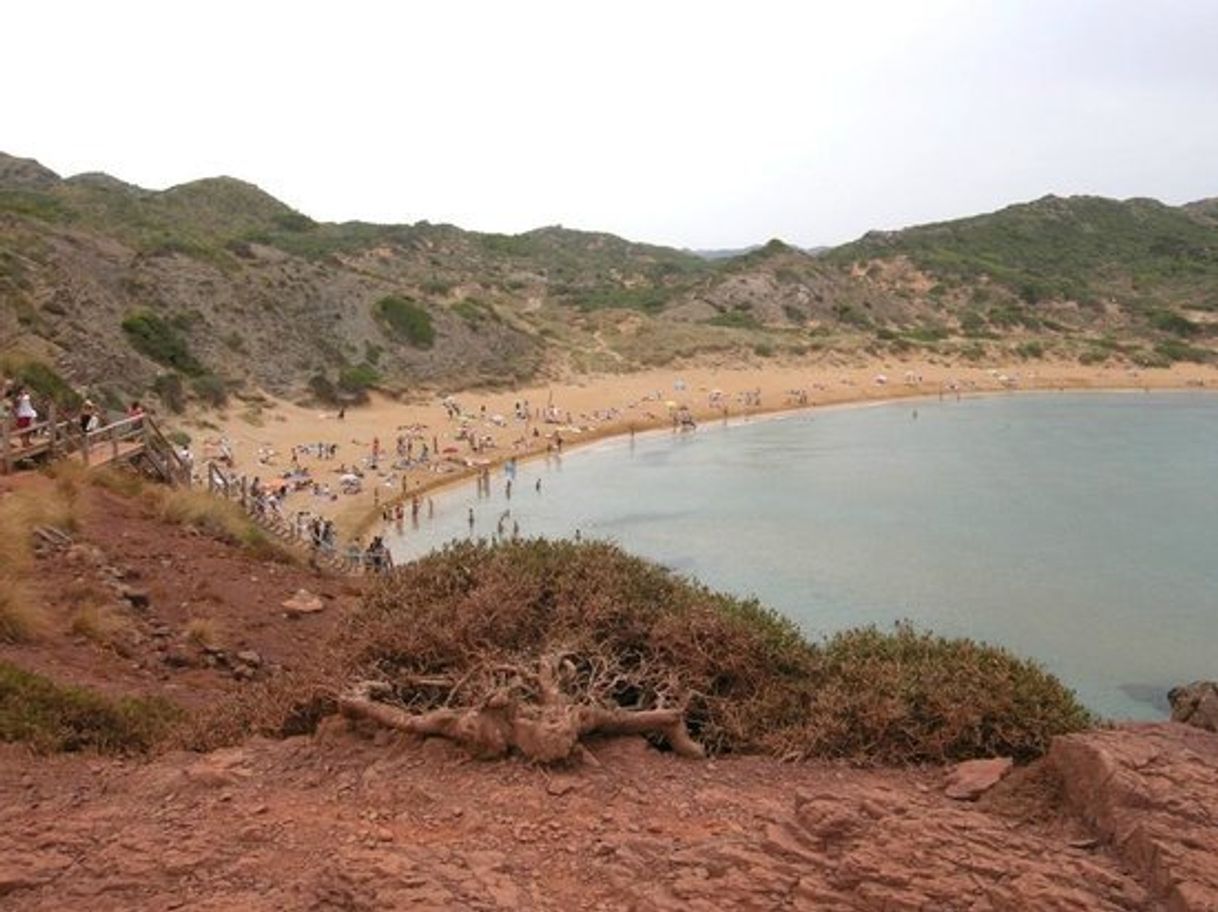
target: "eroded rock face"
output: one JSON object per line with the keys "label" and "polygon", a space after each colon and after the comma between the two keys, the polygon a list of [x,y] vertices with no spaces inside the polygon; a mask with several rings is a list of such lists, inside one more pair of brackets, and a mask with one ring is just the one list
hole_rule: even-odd
{"label": "eroded rock face", "polygon": [[1204,681],[1173,688],[1168,695],[1172,710],[1172,720],[1210,731],[1218,732],[1218,682]]}
{"label": "eroded rock face", "polygon": [[1131,726],[1058,738],[1054,741],[1047,761],[1059,772],[1065,800],[1101,840],[1110,845],[1139,879],[1173,912],[1214,912],[1218,905],[1218,736],[1178,724]]}

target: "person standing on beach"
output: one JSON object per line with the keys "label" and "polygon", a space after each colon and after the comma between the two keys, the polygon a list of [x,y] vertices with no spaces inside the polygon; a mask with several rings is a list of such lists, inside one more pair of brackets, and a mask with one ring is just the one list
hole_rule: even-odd
{"label": "person standing on beach", "polygon": [[467,519],[471,537],[472,535],[475,523],[475,519],[474,512],[472,506],[468,510],[468,515]]}

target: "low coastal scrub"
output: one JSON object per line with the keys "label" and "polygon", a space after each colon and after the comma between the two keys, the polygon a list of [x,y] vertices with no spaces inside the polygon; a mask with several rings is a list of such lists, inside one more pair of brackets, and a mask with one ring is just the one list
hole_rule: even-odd
{"label": "low coastal scrub", "polygon": [[431,348],[435,340],[435,332],[431,316],[427,310],[410,299],[396,296],[386,296],[378,301],[375,306],[376,313],[392,331],[397,336],[407,341],[416,348],[427,349]]}
{"label": "low coastal scrub", "polygon": [[309,672],[274,681],[226,718],[230,740],[249,728],[299,731],[302,720],[361,680],[384,682],[378,699],[412,716],[499,706],[545,707],[559,691],[562,704],[633,712],[679,709],[689,734],[709,753],[758,752],[786,758],[838,758],[863,763],[907,764],[1008,754],[1024,761],[1044,753],[1052,736],[1086,727],[1095,721],[1066,688],[1034,664],[973,641],[939,638],[902,625],[890,632],[867,629],[848,631],[821,642],[808,642],[793,623],[754,601],[719,594],[605,543],[534,540],[496,544],[459,543],[404,567],[378,582],[338,634],[326,662]]}
{"label": "low coastal scrub", "polygon": [[180,711],[172,704],[160,698],[128,698],[112,700],[86,689],[60,685],[42,676],[25,671],[7,662],[0,661],[0,742],[25,742],[40,751],[94,751],[102,753],[132,753],[150,750],[180,718]]}
{"label": "low coastal scrub", "polygon": [[133,347],[139,352],[154,361],[188,376],[198,376],[204,374],[204,368],[191,352],[187,342],[180,334],[174,325],[153,313],[142,311],[130,315],[122,321],[121,327]]}

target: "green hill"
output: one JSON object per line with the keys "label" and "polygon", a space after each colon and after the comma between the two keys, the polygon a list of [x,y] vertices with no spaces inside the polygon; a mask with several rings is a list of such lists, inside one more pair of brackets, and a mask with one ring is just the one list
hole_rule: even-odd
{"label": "green hill", "polygon": [[151,192],[98,172],[62,179],[36,162],[0,154],[0,354],[42,360],[73,382],[114,400],[155,391],[173,405],[261,388],[289,396],[358,397],[372,384],[394,392],[506,383],[573,372],[622,371],[688,361],[854,360],[893,356],[968,361],[1049,358],[1153,364],[1213,359],[1218,309],[1218,200],[1173,207],[1150,200],[1049,197],[984,215],[892,232],[874,232],[842,247],[814,254],[775,240],[737,255],[717,258],[554,225],[515,235],[468,232],[454,226],[316,222],[248,183],[222,176]]}

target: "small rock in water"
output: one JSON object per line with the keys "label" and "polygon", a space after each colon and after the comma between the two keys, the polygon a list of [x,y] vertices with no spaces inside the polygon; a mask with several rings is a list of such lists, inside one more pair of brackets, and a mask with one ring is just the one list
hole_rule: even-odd
{"label": "small rock in water", "polygon": [[959,800],[975,800],[1001,780],[1013,767],[1013,760],[1008,757],[994,758],[968,761],[956,764],[949,772],[945,793],[948,797]]}

